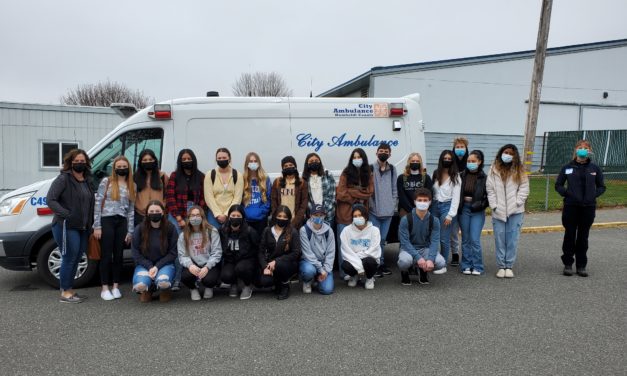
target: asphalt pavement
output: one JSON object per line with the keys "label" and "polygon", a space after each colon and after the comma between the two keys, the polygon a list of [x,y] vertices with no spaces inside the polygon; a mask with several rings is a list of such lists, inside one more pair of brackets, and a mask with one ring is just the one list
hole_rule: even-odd
{"label": "asphalt pavement", "polygon": [[[102,302],[97,285],[80,291],[90,298],[79,306],[57,303],[58,292],[43,284],[35,273],[0,270],[0,362],[3,375],[112,375],[141,374],[194,375],[315,375],[340,374],[385,375],[417,374],[528,375],[624,375],[627,368],[625,356],[627,266],[625,262],[627,233],[624,228],[593,230],[590,235],[589,278],[562,276],[559,260],[562,233],[522,234],[514,280],[495,279],[493,236],[483,236],[486,276],[465,276],[455,271],[432,277],[430,285],[401,286],[398,271],[377,281],[374,290],[352,289],[336,279],[336,293],[330,296],[304,295],[298,285],[293,285],[291,298],[278,302],[270,292],[255,292],[249,301],[228,298],[226,291],[218,291],[211,301],[192,302],[186,289],[174,294],[172,302],[142,304],[130,292],[130,281],[123,285],[123,300]],[[395,258],[398,245],[386,247],[388,262]]]}

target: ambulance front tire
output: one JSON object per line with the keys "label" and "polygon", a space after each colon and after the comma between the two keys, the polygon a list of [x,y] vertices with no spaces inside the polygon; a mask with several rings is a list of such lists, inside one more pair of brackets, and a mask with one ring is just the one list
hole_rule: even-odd
{"label": "ambulance front tire", "polygon": [[[59,274],[61,262],[61,254],[55,241],[51,238],[43,244],[37,256],[37,270],[40,277],[46,283],[55,288],[59,288]],[[98,269],[98,262],[93,260],[88,260],[85,254],[79,263],[77,274],[79,278],[75,278],[74,287],[79,288],[86,286],[92,280],[96,274]]]}

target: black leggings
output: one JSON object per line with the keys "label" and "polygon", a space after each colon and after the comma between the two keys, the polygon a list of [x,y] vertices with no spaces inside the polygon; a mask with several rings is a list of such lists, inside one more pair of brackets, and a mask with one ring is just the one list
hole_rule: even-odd
{"label": "black leggings", "polygon": [[298,271],[298,262],[293,262],[277,260],[275,266],[274,272],[272,276],[264,275],[262,270],[258,282],[259,287],[270,287],[274,285],[278,285],[282,283],[287,283],[291,277],[295,275]]}
{"label": "black leggings", "polygon": [[[361,260],[365,273],[367,279],[369,279],[373,277],[377,270],[378,266],[377,260],[374,258],[369,256],[362,259]],[[352,277],[358,274],[357,270],[355,268],[352,264],[347,261],[342,261],[342,268],[346,274]]]}
{"label": "black leggings", "polygon": [[239,260],[235,263],[224,262],[221,274],[221,282],[228,284],[236,284],[239,278],[247,287],[251,285],[255,277],[259,272],[258,260],[252,258]]}
{"label": "black leggings", "polygon": [[[206,287],[211,288],[215,287],[218,283],[220,275],[220,266],[216,265],[208,271],[207,275],[199,282]],[[190,272],[188,268],[183,268],[181,276],[181,283],[189,289],[195,289],[198,287],[196,285],[197,277]]]}
{"label": "black leggings", "polygon": [[247,223],[250,227],[256,231],[259,237],[261,237],[263,230],[267,227],[268,223],[267,218],[266,220],[256,221],[247,221]]}
{"label": "black leggings", "polygon": [[102,233],[100,241],[101,249],[101,259],[99,264],[101,280],[101,285],[109,285],[120,282],[123,265],[123,259],[124,241],[128,231],[126,217],[116,215],[116,216],[101,217],[101,227]]}
{"label": "black leggings", "polygon": [[562,249],[563,251],[562,260],[564,265],[571,266],[576,259],[576,268],[585,268],[587,264],[587,260],[588,238],[590,229],[594,221],[596,206],[591,206],[564,205],[562,216],[562,223],[565,229]]}

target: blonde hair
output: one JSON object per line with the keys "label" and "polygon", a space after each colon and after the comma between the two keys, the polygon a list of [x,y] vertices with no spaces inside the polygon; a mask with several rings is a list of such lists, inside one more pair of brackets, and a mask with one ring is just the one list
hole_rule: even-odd
{"label": "blonde hair", "polygon": [[467,150],[468,146],[469,142],[468,142],[467,138],[461,136],[457,136],[453,141],[453,151],[455,148],[456,144],[461,143],[462,145],[463,143]]}
{"label": "blonde hair", "polygon": [[190,213],[194,210],[198,210],[202,219],[202,222],[200,226],[200,231],[202,234],[202,248],[206,247],[206,246],[210,240],[210,234],[213,228],[208,222],[205,216],[204,210],[198,205],[193,205],[187,213],[185,224],[183,231],[184,240],[185,248],[185,255],[189,255],[190,239],[193,231],[193,227],[190,223]]}
{"label": "blonde hair", "polygon": [[586,147],[590,150],[588,151],[592,151],[592,147],[590,142],[587,140],[582,139],[578,141],[577,142],[574,148],[573,155],[573,160],[577,159],[577,155],[576,153],[578,148],[583,145],[588,146]]}
{"label": "blonde hair", "polygon": [[120,198],[120,190],[118,182],[118,176],[116,172],[115,166],[118,161],[126,161],[128,168],[128,174],[125,178],[127,184],[127,188],[129,195],[129,200],[134,203],[135,199],[135,185],[134,183],[131,165],[128,159],[124,155],[120,155],[114,159],[112,166],[113,166],[111,175],[109,181],[110,186],[111,184],[110,197],[111,201],[118,201]]}
{"label": "blonde hair", "polygon": [[253,152],[249,152],[245,157],[243,173],[244,183],[244,193],[242,202],[245,206],[249,204],[252,196],[252,177],[249,171],[248,165],[249,159],[252,155],[255,157],[259,166],[256,172],[257,174],[257,183],[259,187],[261,195],[261,199],[264,204],[267,200],[266,193],[267,189],[266,185],[267,175],[265,171],[262,167],[261,159],[257,153]]}
{"label": "blonde hair", "polygon": [[420,161],[421,167],[421,168],[420,172],[423,178],[426,173],[426,169],[424,167],[423,159],[420,153],[416,152],[412,152],[414,153],[410,153],[407,159],[406,165],[404,170],[403,175],[408,176],[411,174],[410,164],[410,160],[414,157],[418,157]]}

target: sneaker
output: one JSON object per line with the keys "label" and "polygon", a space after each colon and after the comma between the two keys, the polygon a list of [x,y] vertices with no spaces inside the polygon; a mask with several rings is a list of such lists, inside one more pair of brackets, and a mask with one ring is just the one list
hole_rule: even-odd
{"label": "sneaker", "polygon": [[464,275],[471,275],[472,273],[471,269],[469,268],[464,269],[462,272]]}
{"label": "sneaker", "polygon": [[471,274],[474,276],[480,276],[482,273],[476,270],[472,270]]}
{"label": "sneaker", "polygon": [[427,284],[431,283],[429,281],[428,273],[424,271],[421,269],[419,269],[419,284]]}
{"label": "sneaker", "polygon": [[240,297],[241,300],[246,300],[252,297],[252,286],[247,286],[245,285],[242,290]]}
{"label": "sneaker", "polygon": [[459,254],[455,253],[452,254],[452,259],[450,265],[453,266],[459,266]]}
{"label": "sneaker", "polygon": [[140,302],[145,303],[151,302],[152,300],[152,293],[148,291],[145,291],[140,293],[140,297],[139,298]]}
{"label": "sneaker", "polygon": [[509,269],[505,269],[505,275],[504,273],[505,278],[514,278],[514,274],[512,269],[508,268]]}
{"label": "sneaker", "polygon": [[434,274],[438,275],[445,274],[447,272],[447,268],[446,267],[442,267],[444,268],[434,270],[433,273]]}
{"label": "sneaker", "polygon": [[583,277],[587,277],[588,275],[587,271],[583,267],[581,268],[576,268],[576,271],[579,276]]}
{"label": "sneaker", "polygon": [[191,300],[194,301],[199,301],[201,298],[200,294],[198,289],[192,289],[190,290]]}
{"label": "sneaker", "polygon": [[159,297],[160,302],[169,302],[171,299],[172,294],[170,289],[166,289],[168,290],[161,290]]}
{"label": "sneaker", "polygon": [[284,300],[289,298],[290,286],[289,282],[287,283],[282,283],[280,287],[279,294],[278,292],[277,299],[280,300]]}
{"label": "sneaker", "polygon": [[106,301],[110,301],[115,299],[110,290],[106,289],[108,290],[101,291],[101,298]]}
{"label": "sneaker", "polygon": [[179,291],[180,289],[180,281],[175,281],[172,286],[170,290],[174,292]]}
{"label": "sneaker", "polygon": [[224,283],[222,282],[219,287],[221,289],[228,289],[232,286],[230,284]]}
{"label": "sneaker", "polygon": [[374,275],[375,278],[383,278],[384,276],[384,274],[380,267],[378,268],[377,269],[377,270]]}
{"label": "sneaker", "polygon": [[62,296],[59,298],[59,302],[64,303],[70,303],[75,304],[80,303],[84,301],[84,299],[80,298],[75,295],[71,295],[73,296],[67,297]]}
{"label": "sneaker", "polygon": [[409,272],[403,271],[401,271],[401,284],[405,286],[409,286],[412,284],[411,281],[410,277]]}
{"label": "sneaker", "polygon": [[236,298],[238,295],[238,288],[237,284],[234,284],[230,286],[229,293],[229,297]]}
{"label": "sneaker", "polygon": [[122,297],[121,290],[120,292],[119,288],[115,288],[110,291],[115,299],[120,299]]}
{"label": "sneaker", "polygon": [[345,274],[343,278],[344,280],[345,281],[349,281],[351,277],[349,276],[351,275],[346,274],[346,276]]}
{"label": "sneaker", "polygon": [[391,275],[392,273],[392,271],[384,264],[382,264],[379,268],[379,269],[383,275]]}
{"label": "sneaker", "polygon": [[357,275],[355,276],[349,277],[348,283],[348,287],[356,287],[358,281],[358,277]]}
{"label": "sneaker", "polygon": [[365,284],[365,289],[370,290],[374,289],[374,278],[367,278]]}
{"label": "sneaker", "polygon": [[206,287],[203,293],[203,299],[209,299],[213,298],[213,288],[207,287]]}
{"label": "sneaker", "polygon": [[310,282],[303,282],[303,285],[302,289],[303,293],[308,294],[310,294],[312,291],[312,283]]}
{"label": "sneaker", "polygon": [[505,276],[505,269],[502,269],[502,268],[497,271],[496,276],[498,278],[504,278]]}
{"label": "sneaker", "polygon": [[566,265],[568,266],[564,266],[563,273],[564,276],[572,276],[573,274],[572,266],[570,265]]}

